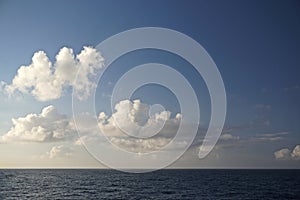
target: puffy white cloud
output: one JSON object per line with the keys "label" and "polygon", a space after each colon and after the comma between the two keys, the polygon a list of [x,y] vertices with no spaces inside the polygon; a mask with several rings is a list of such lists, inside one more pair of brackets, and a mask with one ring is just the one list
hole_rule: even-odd
{"label": "puffy white cloud", "polygon": [[288,160],[286,159],[300,160],[300,145],[296,145],[294,149],[293,150],[292,152],[290,149],[286,148],[280,150],[275,152],[274,155],[276,159],[281,159]]}
{"label": "puffy white cloud", "polygon": [[57,146],[55,146],[51,148],[49,152],[47,152],[47,157],[51,158],[49,159],[58,158],[67,157],[72,156],[73,152],[73,150],[71,148],[61,145]]}
{"label": "puffy white cloud", "polygon": [[[75,56],[72,49],[63,47],[56,56],[56,61],[53,65],[44,51],[38,51],[33,55],[31,64],[27,66],[21,66],[18,70],[16,75],[13,79],[11,84],[1,83],[1,88],[2,86],[9,95],[13,94],[16,90],[25,93],[31,93],[38,101],[46,101],[60,98],[64,90],[70,86],[71,86],[75,89],[75,93],[79,99],[83,99],[89,96],[92,88],[96,86],[95,85],[92,80],[97,70],[99,70],[103,65],[104,60],[100,53],[95,49],[91,47],[84,47],[82,51],[77,55]],[[75,78],[79,69],[80,69],[76,81]]]}
{"label": "puffy white cloud", "polygon": [[1,142],[13,142],[17,141],[38,142],[51,142],[63,140],[74,136],[75,132],[73,126],[68,118],[64,115],[60,114],[54,106],[50,105],[50,106],[44,108],[40,114],[29,114],[24,117],[17,118],[12,120],[13,125],[9,131],[0,138]]}
{"label": "puffy white cloud", "polygon": [[[131,101],[129,100],[123,100],[115,105],[115,111],[110,117],[103,112],[100,113],[98,117],[98,125],[102,133],[106,135],[111,142],[120,147],[129,151],[136,152],[144,152],[157,150],[167,145],[176,134],[181,120],[181,114],[177,114],[174,118],[171,118],[171,112],[167,111],[156,112],[149,116],[150,106],[138,100]],[[84,142],[96,141],[99,136],[89,128],[91,124],[87,122],[89,118],[85,113],[83,116],[76,119],[80,120],[79,128],[84,133],[85,131],[88,135],[83,135],[80,139],[75,142],[76,145],[80,145]],[[137,138],[139,136],[147,136],[149,135],[153,137]],[[185,144],[184,139],[181,144]],[[133,134],[135,137],[128,136]],[[150,128],[142,128],[144,127],[152,127]],[[86,119],[83,121],[80,119]],[[164,125],[161,128],[160,125]],[[153,130],[155,135],[153,136]]]}
{"label": "puffy white cloud", "polygon": [[290,157],[290,150],[288,148],[284,148],[284,149],[279,150],[275,152],[274,153],[275,158],[278,159],[289,159]]}
{"label": "puffy white cloud", "polygon": [[[7,133],[0,137],[0,142],[56,142],[60,141],[73,142],[75,139],[74,145],[82,145],[82,141],[87,142],[100,142],[105,137],[99,137],[99,129],[107,136],[111,142],[129,151],[136,152],[144,152],[157,150],[162,148],[170,142],[177,132],[181,119],[181,114],[177,114],[174,118],[171,118],[171,113],[167,111],[156,112],[149,116],[150,105],[145,104],[138,100],[131,101],[129,100],[123,100],[116,105],[116,110],[112,115],[108,116],[103,112],[100,113],[96,119],[88,113],[84,113],[76,118],[81,122],[76,125],[81,134],[81,139],[76,140],[77,135],[73,121],[66,116],[59,113],[55,107],[51,105],[46,107],[38,114],[29,114],[23,117],[12,119],[13,125]],[[147,138],[137,138],[127,135],[123,130],[119,128],[120,123],[127,128],[127,130],[137,133],[137,137],[144,131],[148,134],[149,129],[140,129],[136,130],[133,124],[137,125],[139,124],[151,127],[159,127],[158,125],[164,124],[163,125],[154,136]],[[179,148],[183,147],[186,143],[184,138],[175,144]],[[115,123],[116,118],[113,116],[119,116],[121,120],[119,123]],[[49,155],[55,154],[51,151],[49,151]],[[59,149],[54,148],[53,152]]]}
{"label": "puffy white cloud", "polygon": [[300,160],[300,145],[297,145],[294,149],[291,154],[291,157],[296,160]]}
{"label": "puffy white cloud", "polygon": [[105,113],[101,112],[98,118],[99,123],[99,127],[109,136],[125,136],[126,133],[136,136],[148,136],[154,134],[161,137],[172,137],[175,135],[179,125],[181,117],[181,114],[177,114],[175,118],[171,119],[171,111],[163,111],[154,113],[149,116],[150,106],[144,103],[137,99],[132,101],[128,100],[123,100],[115,105],[115,112],[111,116],[107,116]]}

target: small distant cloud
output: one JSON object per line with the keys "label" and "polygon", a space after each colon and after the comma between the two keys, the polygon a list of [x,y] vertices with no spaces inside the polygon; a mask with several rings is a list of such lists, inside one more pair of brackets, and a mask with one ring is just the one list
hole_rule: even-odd
{"label": "small distant cloud", "polygon": [[284,88],[284,91],[288,92],[291,91],[300,91],[300,86],[299,85],[295,85],[293,86]]}
{"label": "small distant cloud", "polygon": [[294,149],[291,155],[292,158],[296,160],[300,160],[300,145],[297,145]]}
{"label": "small distant cloud", "polygon": [[274,153],[275,158],[281,160],[279,159],[284,160],[291,158],[290,157],[290,150],[288,148],[284,148],[284,149],[279,150],[275,152]]}
{"label": "small distant cloud", "polygon": [[239,136],[235,136],[231,134],[227,133],[223,134],[220,136],[220,139],[225,141],[232,140],[238,140],[241,138]]}
{"label": "small distant cloud", "polygon": [[300,160],[300,145],[296,145],[294,149],[293,150],[292,152],[290,149],[286,148],[284,148],[275,152],[274,153],[275,158],[278,160]]}
{"label": "small distant cloud", "polygon": [[69,157],[73,155],[73,150],[70,148],[66,146],[60,145],[59,146],[55,146],[51,148],[49,152],[46,153],[48,154],[46,154],[48,158],[52,159],[57,158]]}
{"label": "small distant cloud", "polygon": [[254,109],[265,110],[270,110],[271,109],[271,105],[263,104],[257,104],[253,106]]}

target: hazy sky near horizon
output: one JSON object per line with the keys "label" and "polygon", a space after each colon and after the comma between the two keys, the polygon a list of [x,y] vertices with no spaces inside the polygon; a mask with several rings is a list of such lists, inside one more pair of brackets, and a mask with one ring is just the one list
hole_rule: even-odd
{"label": "hazy sky near horizon", "polygon": [[[229,167],[260,168],[300,168],[300,162],[300,36],[300,1],[125,1],[16,1],[0,1],[0,160],[0,168],[21,167],[104,167],[85,150],[78,137],[72,117],[72,88],[77,88],[86,96],[89,90],[89,80],[85,79],[79,83],[74,83],[75,71],[82,66],[86,71],[84,78],[91,74],[88,61],[100,69],[106,56],[95,49],[98,44],[109,37],[126,30],[141,27],[164,27],[184,33],[202,45],[210,55],[218,67],[223,79],[227,96],[227,114],[223,133],[213,151],[205,158],[200,160],[197,155],[201,144],[196,140],[190,148],[172,167],[215,168]],[[169,113],[161,113],[158,117],[169,121],[162,133],[175,133],[181,110],[174,94],[164,87],[153,85],[149,85],[138,89],[130,101],[119,102],[119,110],[110,111],[110,99],[113,87],[122,75],[136,65],[152,62],[162,63],[172,67],[184,75],[193,87],[200,102],[201,118],[200,125],[206,128],[210,117],[210,101],[208,92],[202,79],[186,61],[172,54],[156,50],[142,50],[127,54],[112,64],[99,83],[96,94],[96,112],[103,128],[114,137],[118,137],[118,132],[109,120],[112,114],[123,116],[122,105],[131,105],[138,114],[135,119],[137,123],[142,123],[150,105],[161,103]],[[130,141],[123,147],[136,151],[150,151],[169,141],[170,135],[135,145]],[[87,117],[87,127],[81,127],[84,131],[91,132]],[[204,131],[200,127],[198,136]]]}

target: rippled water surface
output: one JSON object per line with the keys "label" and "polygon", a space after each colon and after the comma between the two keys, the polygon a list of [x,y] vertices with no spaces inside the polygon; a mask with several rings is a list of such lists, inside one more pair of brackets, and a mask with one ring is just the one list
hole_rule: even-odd
{"label": "rippled water surface", "polygon": [[123,173],[111,170],[52,170],[0,170],[0,199],[265,199],[295,199],[300,200],[300,170],[163,170],[151,173],[141,174],[135,174]]}

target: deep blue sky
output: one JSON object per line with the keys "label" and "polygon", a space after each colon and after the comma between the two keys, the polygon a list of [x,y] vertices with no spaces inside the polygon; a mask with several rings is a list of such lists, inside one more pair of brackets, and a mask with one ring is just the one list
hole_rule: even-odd
{"label": "deep blue sky", "polygon": [[[19,66],[30,64],[33,53],[39,50],[44,50],[53,61],[59,49],[64,46],[72,48],[77,54],[84,45],[96,46],[100,42],[113,35],[132,28],[150,26],[170,28],[181,32],[193,38],[204,47],[216,63],[223,78],[228,98],[228,109],[226,127],[243,127],[234,133],[243,136],[251,137],[261,133],[278,132],[286,131],[290,133],[286,140],[273,144],[267,144],[266,154],[286,146],[291,149],[300,142],[300,78],[300,1],[237,1],[141,1],[136,1],[52,1],[48,2],[38,1],[0,1],[0,80],[10,82],[14,76]],[[157,52],[151,52],[144,54],[138,52],[135,56],[125,58],[115,65],[115,71],[106,77],[106,81],[116,79],[125,71],[117,70],[118,66],[145,63],[151,60],[174,64],[178,70],[182,69],[180,64],[185,65],[183,61],[166,54],[163,58],[157,58]],[[202,86],[197,85],[198,77],[193,77],[193,70],[181,70],[189,77],[195,88],[201,90]],[[51,102],[58,105],[68,105],[69,97],[64,100]],[[167,92],[153,87],[153,95]],[[146,100],[152,103],[157,101],[144,93]],[[169,104],[169,109],[175,111],[179,110],[175,104]],[[209,100],[204,96],[204,104],[209,104]],[[167,94],[165,99],[172,98],[172,94]],[[204,112],[209,113],[208,105]],[[136,57],[138,61],[129,61]],[[202,93],[197,92],[199,99]],[[6,118],[2,114],[1,121]],[[104,88],[104,93],[109,90]]]}
{"label": "deep blue sky", "polygon": [[[25,2],[21,1],[2,1],[0,5],[0,25],[1,30],[0,41],[1,79],[9,82],[14,75],[17,67],[23,64],[28,64],[34,51],[43,49],[53,61],[55,55],[62,46],[68,46],[79,52],[84,44],[94,46],[108,37],[117,33],[131,28],[147,26],[156,26],[170,28],[185,33],[196,40],[205,47],[218,66],[224,80],[230,99],[230,94],[242,96],[250,104],[272,104],[279,109],[277,114],[284,115],[283,119],[292,119],[296,117],[299,122],[299,106],[294,100],[293,94],[283,93],[283,89],[299,85],[299,79],[300,25],[299,2],[295,1],[212,1],[156,1],[152,2],[140,1],[125,2],[121,1],[98,2],[94,1],[79,2],[75,1],[55,1],[45,4],[38,1]],[[283,108],[292,108],[288,113]],[[268,93],[262,94],[262,90]]]}

